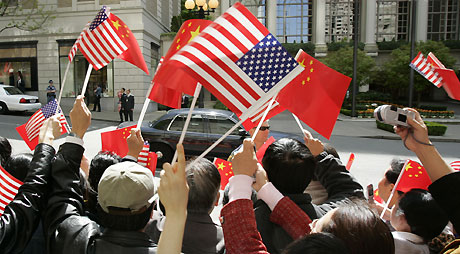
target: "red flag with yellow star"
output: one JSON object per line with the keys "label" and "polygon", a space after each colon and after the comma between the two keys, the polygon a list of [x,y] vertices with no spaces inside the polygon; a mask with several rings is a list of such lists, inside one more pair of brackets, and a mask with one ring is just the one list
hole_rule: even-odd
{"label": "red flag with yellow star", "polygon": [[234,174],[232,170],[232,163],[223,159],[215,158],[214,161],[214,163],[218,170],[220,174],[221,178],[221,190],[224,190],[226,185],[228,184],[229,180]]}
{"label": "red flag with yellow star", "polygon": [[[196,19],[192,19],[184,22],[175,37],[167,53],[166,53],[162,67],[158,70],[153,79],[154,86],[166,86],[177,92],[176,98],[181,98],[182,92],[193,96],[196,87],[197,81],[185,71],[180,68],[172,67],[165,67],[171,64],[167,61],[190,42],[202,31],[213,22],[209,20]],[[155,96],[151,94],[161,88],[154,88],[150,94],[149,98],[158,102],[158,101],[152,98]],[[167,77],[168,83],[167,85],[160,82],[166,79],[163,77]],[[171,91],[162,91],[166,94],[170,94]]]}
{"label": "red flag with yellow star", "polygon": [[136,127],[136,125],[131,126],[127,127],[124,128],[106,132],[101,133],[102,149],[100,150],[105,151],[111,151],[117,154],[122,157],[126,156],[128,152],[128,147],[126,139],[127,139],[130,134],[131,130],[131,129]]}
{"label": "red flag with yellow star", "polygon": [[302,73],[282,90],[280,92],[277,99],[280,105],[287,109],[294,114],[305,123],[321,135],[329,139],[340,111],[347,89],[351,80],[352,79],[328,67],[300,49],[295,59],[306,69]]}
{"label": "red flag with yellow star", "polygon": [[116,30],[115,31],[123,42],[123,43],[129,48],[117,57],[123,60],[129,62],[142,70],[148,75],[149,73],[147,66],[144,59],[137,41],[134,35],[125,23],[118,17],[110,12],[109,18]]}
{"label": "red flag with yellow star", "polygon": [[423,166],[415,161],[410,160],[406,163],[400,180],[396,187],[397,191],[407,192],[413,189],[421,189],[428,190],[428,187],[432,182]]}

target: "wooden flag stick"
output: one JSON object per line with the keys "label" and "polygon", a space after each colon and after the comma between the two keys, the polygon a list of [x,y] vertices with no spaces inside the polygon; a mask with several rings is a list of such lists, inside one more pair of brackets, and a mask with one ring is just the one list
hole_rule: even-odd
{"label": "wooden flag stick", "polygon": [[395,184],[389,197],[387,203],[386,201],[382,212],[380,216],[381,220],[382,219],[385,213],[385,212],[388,208],[389,204],[391,201],[397,188],[399,183],[406,168],[408,163],[409,163],[409,159],[408,161],[407,159],[401,171]]}
{"label": "wooden flag stick", "polygon": [[[193,99],[187,116],[181,135],[178,143],[181,144],[182,144],[191,119],[191,116],[197,100],[199,96],[202,86],[201,84],[197,83],[196,89],[195,90]],[[173,157],[171,164],[175,163],[177,158],[177,150],[176,150]]]}
{"label": "wooden flag stick", "polygon": [[84,96],[85,92],[87,88],[88,83],[92,69],[92,64],[89,64],[87,72],[85,78],[83,86],[81,93],[81,96]]}
{"label": "wooden flag stick", "polygon": [[58,107],[60,104],[60,103],[62,96],[65,84],[65,83],[67,76],[68,72],[70,68],[71,61],[69,61],[67,65],[65,73],[62,81],[61,84],[59,95],[57,102]]}
{"label": "wooden flag stick", "polygon": [[296,121],[298,125],[301,130],[303,136],[306,137],[305,132],[304,134],[304,129],[299,119],[296,115],[292,113],[292,115]]}
{"label": "wooden flag stick", "polygon": [[143,107],[140,114],[136,128],[137,129],[139,129],[141,126],[143,120],[145,116],[146,111],[150,102],[150,99],[147,97],[144,102]]}
{"label": "wooden flag stick", "polygon": [[275,100],[276,96],[275,94],[271,100],[269,103],[269,104],[262,117],[259,122],[257,127],[251,139],[252,143],[253,142],[259,131],[261,126],[265,120],[266,116],[267,116],[269,111],[270,111],[273,104]]}

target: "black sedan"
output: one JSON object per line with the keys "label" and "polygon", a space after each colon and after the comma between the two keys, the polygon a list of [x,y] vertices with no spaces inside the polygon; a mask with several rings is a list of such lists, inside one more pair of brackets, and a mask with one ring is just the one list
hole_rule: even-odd
{"label": "black sedan", "polygon": [[[194,109],[186,135],[183,144],[187,156],[198,156],[237,123],[239,120],[233,112],[229,111],[203,108]],[[170,162],[174,154],[176,145],[179,140],[189,109],[179,109],[169,111],[158,119],[153,121],[144,121],[141,127],[141,131],[144,139],[150,143],[150,150],[155,152],[159,151],[164,155],[158,162],[159,167],[165,162]],[[205,157],[209,158],[216,157],[227,159],[231,152],[239,146],[244,138],[249,137],[249,133],[240,125]],[[277,139],[288,137],[303,140],[301,136],[280,132],[270,131],[270,135]],[[130,126],[130,123],[123,123],[120,127]]]}

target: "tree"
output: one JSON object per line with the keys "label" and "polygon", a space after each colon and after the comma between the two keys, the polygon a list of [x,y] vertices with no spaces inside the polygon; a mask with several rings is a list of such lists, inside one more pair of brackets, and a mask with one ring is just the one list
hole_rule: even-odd
{"label": "tree", "polygon": [[[329,67],[347,76],[352,77],[353,75],[353,48],[351,47],[345,46],[336,51],[330,52],[329,50],[328,55],[321,61]],[[357,82],[357,84],[361,85],[365,85],[370,83],[374,79],[375,67],[375,62],[373,58],[369,56],[362,50],[358,50]]]}
{"label": "tree", "polygon": [[46,10],[44,5],[41,5],[37,2],[40,0],[0,0],[0,16],[8,20],[8,23],[4,26],[0,28],[0,33],[6,30],[15,28],[20,30],[27,31],[34,31],[40,29],[50,20],[54,18],[52,15],[52,11]]}
{"label": "tree", "polygon": [[[389,90],[394,98],[400,93],[408,94],[410,67],[409,65],[412,59],[410,59],[410,45],[405,45],[400,48],[393,50],[391,54],[391,59],[384,64],[383,68],[380,72],[380,77],[385,78],[379,81],[385,88]],[[428,41],[424,42],[418,42],[416,45],[415,53],[422,52],[426,57],[429,52],[431,52],[448,68],[452,68],[456,61],[449,53],[449,49],[441,42]],[[414,88],[417,95],[417,102],[420,103],[422,93],[429,90],[429,87],[434,86],[422,76],[415,72],[414,77]]]}

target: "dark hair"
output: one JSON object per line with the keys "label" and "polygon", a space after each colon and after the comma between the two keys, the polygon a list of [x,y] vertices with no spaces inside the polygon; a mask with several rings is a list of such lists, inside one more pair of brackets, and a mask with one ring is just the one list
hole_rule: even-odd
{"label": "dark hair", "polygon": [[344,242],[333,234],[324,232],[323,232],[307,235],[289,244],[283,252],[283,254],[302,254],[306,253],[311,254],[334,254],[339,253],[344,254],[348,254],[349,252]]}
{"label": "dark hair", "polygon": [[267,173],[268,178],[279,191],[285,195],[303,193],[303,192],[310,182],[313,176],[316,163],[309,149],[302,143],[300,141],[288,138],[283,138],[276,141],[269,146],[266,151],[262,161],[263,166]]}
{"label": "dark hair", "polygon": [[122,158],[116,154],[112,152],[105,151],[101,151],[91,160],[89,173],[88,180],[92,189],[97,192],[98,192],[98,186],[100,179],[102,176],[105,170],[110,166],[116,164],[120,162]]}
{"label": "dark hair", "polygon": [[389,228],[371,208],[363,201],[357,200],[338,207],[332,215],[330,223],[323,225],[321,231],[331,233],[345,242],[351,254],[365,254],[369,253],[380,254],[393,254],[395,250],[394,240]]}
{"label": "dark hair", "polygon": [[124,91],[127,89],[124,88],[120,88]]}
{"label": "dark hair", "polygon": [[186,174],[186,179],[189,186],[189,191],[187,209],[190,212],[204,212],[208,213],[213,209],[217,196],[220,186],[221,178],[218,170],[213,163],[206,159],[201,159],[195,163],[193,167],[187,169]]}
{"label": "dark hair", "polygon": [[6,163],[9,158],[10,158],[12,150],[11,145],[8,140],[4,137],[1,137],[0,135],[0,164],[1,166],[5,166]]}
{"label": "dark hair", "polygon": [[386,171],[385,176],[389,183],[395,184],[403,167],[404,167],[405,161],[406,160],[397,159],[393,159],[390,164],[390,169]]}
{"label": "dark hair", "polygon": [[427,242],[440,234],[448,223],[448,218],[444,211],[439,206],[428,191],[420,189],[412,189],[400,198],[399,203],[398,211],[403,213],[409,226],[410,226],[411,232],[422,237]]}
{"label": "dark hair", "polygon": [[324,148],[324,151],[329,154],[333,155],[335,158],[340,159],[340,155],[339,157],[337,150],[336,152],[335,146],[334,148],[331,144],[328,143],[325,143],[323,144]]}
{"label": "dark hair", "polygon": [[110,213],[106,213],[98,204],[97,207],[97,214],[100,221],[101,225],[107,228],[123,231],[138,231],[144,228],[150,219],[155,202],[153,202],[149,207],[145,208],[145,210],[138,213],[132,214],[129,208],[124,208],[108,207]]}
{"label": "dark hair", "polygon": [[21,181],[24,181],[30,169],[31,162],[33,158],[33,155],[28,153],[20,153],[22,154],[18,154],[12,155],[6,163],[5,167],[4,167],[6,171],[12,175],[12,176]]}

